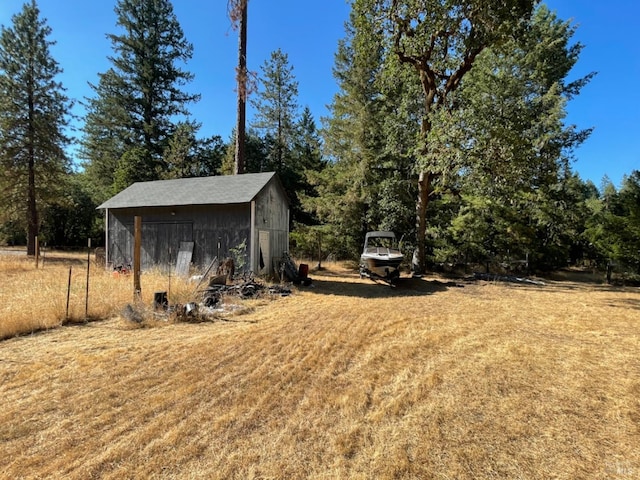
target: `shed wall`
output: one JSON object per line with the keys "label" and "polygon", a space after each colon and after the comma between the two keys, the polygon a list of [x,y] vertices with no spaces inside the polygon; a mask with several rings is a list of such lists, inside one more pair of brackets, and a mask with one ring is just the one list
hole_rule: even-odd
{"label": "shed wall", "polygon": [[[253,233],[253,254],[254,262],[253,271],[263,274],[271,274],[274,270],[274,264],[283,257],[284,252],[288,252],[289,246],[289,208],[287,199],[278,182],[270,181],[255,199],[255,227]],[[268,248],[268,253],[260,250]]]}
{"label": "shed wall", "polygon": [[142,235],[141,262],[143,270],[159,265],[169,264],[169,249],[171,248],[172,263],[175,262],[180,242],[194,241],[192,263],[204,269],[210,264],[214,257],[223,258],[230,256],[230,249],[237,248],[244,240],[249,248],[250,240],[250,206],[247,204],[229,205],[112,209],[108,209],[108,255],[107,262],[113,266],[132,263],[133,253],[134,216],[140,215],[142,219]]}

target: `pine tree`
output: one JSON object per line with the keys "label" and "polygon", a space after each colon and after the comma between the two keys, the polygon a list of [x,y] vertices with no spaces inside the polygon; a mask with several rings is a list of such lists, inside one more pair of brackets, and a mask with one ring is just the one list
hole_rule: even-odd
{"label": "pine tree", "polygon": [[318,198],[307,198],[307,207],[312,209],[321,221],[330,225],[344,243],[340,254],[352,257],[360,252],[365,233],[369,230],[388,229],[403,235],[412,233],[412,203],[415,204],[411,169],[416,132],[415,110],[418,105],[415,80],[400,69],[397,61],[387,54],[385,39],[370,12],[367,0],[353,1],[346,37],[339,43],[334,70],[334,75],[340,87],[330,106],[332,114],[327,120],[323,131],[324,151],[329,161],[327,168],[313,179],[319,193]]}
{"label": "pine tree", "polygon": [[312,201],[314,212],[322,222],[332,225],[337,238],[345,242],[338,254],[354,258],[361,249],[365,233],[375,223],[373,211],[376,183],[374,176],[379,151],[383,145],[379,120],[380,98],[377,80],[384,59],[379,37],[375,36],[368,18],[362,8],[362,1],[355,1],[352,6],[349,22],[346,26],[346,37],[339,42],[335,60],[334,75],[341,90],[336,94],[330,107],[332,114],[323,133],[325,152],[331,163],[316,179],[319,197]]}
{"label": "pine tree", "polygon": [[589,203],[591,215],[586,224],[585,237],[595,250],[600,266],[604,268],[608,264],[615,264],[618,270],[640,274],[640,171],[635,170],[629,175],[624,176],[620,190],[616,188],[608,177],[604,177],[600,198],[594,199]]}
{"label": "pine tree", "polygon": [[570,173],[569,163],[573,150],[589,135],[590,130],[579,130],[571,125],[564,125],[567,101],[579,92],[594,74],[567,83],[567,75],[577,61],[582,47],[579,43],[568,45],[575,30],[569,23],[558,20],[543,4],[535,12],[525,33],[501,45],[486,49],[477,59],[454,98],[458,106],[454,113],[441,112],[431,130],[430,148],[440,148],[455,172],[461,172],[462,209],[459,217],[451,221],[453,238],[477,257],[511,253],[524,257],[527,252],[537,259],[539,265],[551,266],[564,265],[577,245],[573,239],[581,236],[576,217],[584,201],[577,193],[576,181]]}
{"label": "pine tree", "polygon": [[[64,132],[68,122],[71,103],[64,93],[64,87],[55,79],[62,71],[50,53],[50,46],[55,43],[49,39],[52,30],[41,17],[36,1],[24,4],[22,11],[12,18],[13,25],[9,27],[2,26],[0,33],[0,168],[3,174],[0,182],[3,210],[0,214],[25,225],[27,233],[27,255],[35,255],[35,239],[38,234],[40,225],[40,212],[44,205],[55,197],[70,166],[64,148],[71,142]],[[26,211],[18,210],[26,205]]]}
{"label": "pine tree", "polygon": [[307,105],[303,110],[299,120],[296,125],[296,133],[292,148],[292,160],[296,198],[296,202],[293,206],[292,215],[296,222],[306,225],[318,224],[318,219],[308,210],[304,208],[304,199],[318,196],[317,190],[310,179],[327,166],[323,157],[321,147],[321,138],[311,111]]}
{"label": "pine tree", "polygon": [[256,93],[256,97],[251,102],[256,111],[252,124],[253,128],[261,132],[269,146],[268,161],[268,168],[274,170],[278,173],[291,203],[291,217],[292,223],[301,220],[302,212],[298,195],[304,173],[302,166],[298,165],[296,156],[294,152],[295,144],[298,138],[298,120],[299,116],[297,100],[298,92],[298,83],[293,72],[293,67],[289,63],[287,54],[279,49],[271,53],[270,59],[264,62],[261,68],[262,73],[259,79],[261,86]]}
{"label": "pine tree", "polygon": [[260,79],[261,86],[255,99],[251,102],[256,111],[252,127],[274,138],[274,148],[271,155],[273,165],[278,169],[283,169],[288,161],[295,135],[295,126],[298,116],[298,106],[297,102],[298,90],[298,84],[293,73],[293,68],[289,63],[287,54],[279,49],[271,54],[270,59],[261,66],[262,73]]}
{"label": "pine tree", "polygon": [[[120,187],[142,180],[158,179],[166,169],[163,159],[165,149],[176,127],[175,117],[189,115],[187,104],[199,100],[199,95],[185,92],[182,87],[193,79],[193,75],[179,67],[192,57],[193,47],[186,39],[175,14],[170,0],[119,0],[116,6],[117,24],[123,33],[109,35],[115,55],[109,58],[113,67],[101,75],[98,84],[93,86],[96,96],[87,102],[87,116],[84,130],[83,149],[87,171],[99,184],[101,180],[95,176],[100,173],[106,173],[109,180],[118,172]],[[134,153],[126,155],[133,148]]]}

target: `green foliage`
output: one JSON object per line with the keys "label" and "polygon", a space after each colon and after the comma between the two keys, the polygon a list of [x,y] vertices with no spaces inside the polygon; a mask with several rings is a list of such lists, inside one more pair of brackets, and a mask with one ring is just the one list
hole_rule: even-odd
{"label": "green foliage", "polygon": [[307,225],[314,225],[318,223],[317,217],[304,207],[306,199],[319,197],[317,190],[313,183],[314,175],[326,168],[326,162],[323,157],[321,139],[309,107],[305,107],[297,125],[297,134],[295,138],[292,153],[295,167],[293,181],[296,195],[295,202],[292,206],[294,221],[294,229],[296,224]]}
{"label": "green foliage", "polygon": [[12,246],[17,245],[25,245],[27,241],[26,232],[23,223],[12,220],[8,220],[0,224],[0,245],[8,245]]}
{"label": "green foliage", "polygon": [[95,185],[100,201],[133,182],[161,178],[168,169],[165,163],[165,151],[177,127],[174,122],[177,117],[188,115],[187,104],[198,100],[200,96],[183,92],[182,86],[192,80],[193,75],[179,67],[192,57],[193,47],[185,38],[170,1],[119,0],[115,8],[120,34],[108,34],[113,46],[114,56],[109,58],[113,66],[100,76],[98,84],[92,86],[97,96],[86,101],[87,113],[82,144],[82,154],[88,176]]}
{"label": "green foliage", "polygon": [[229,249],[232,259],[233,257],[236,272],[242,271],[248,263],[247,254],[247,241],[245,238],[241,243]]}
{"label": "green foliage", "polygon": [[325,151],[330,160],[325,170],[318,173],[309,172],[309,179],[316,187],[318,196],[305,199],[305,207],[313,212],[320,221],[327,224],[338,240],[335,253],[338,258],[345,257],[354,258],[360,253],[366,231],[384,228],[398,231],[399,235],[413,232],[413,208],[411,203],[415,193],[415,185],[412,181],[412,151],[416,133],[415,116],[417,105],[414,96],[416,85],[411,76],[403,77],[403,73],[390,57],[385,58],[385,39],[376,29],[374,19],[368,14],[366,2],[357,1],[353,4],[346,38],[339,44],[334,73],[341,90],[335,97],[331,107],[332,115],[327,121],[323,134]]}
{"label": "green foliage", "polygon": [[43,224],[39,238],[50,246],[87,246],[87,239],[91,238],[94,246],[101,245],[103,240],[102,233],[104,226],[102,213],[96,209],[98,205],[92,200],[91,189],[87,182],[85,174],[74,173],[67,177],[63,193],[50,205],[46,209],[43,214]]}
{"label": "green foliage", "polygon": [[200,125],[193,122],[178,123],[176,130],[170,139],[167,148],[164,153],[164,162],[167,170],[160,175],[165,179],[211,176],[219,174],[225,154],[226,148],[221,137],[215,136],[205,139],[198,139],[196,135]]}
{"label": "green foliage", "polygon": [[[523,258],[528,254],[537,268],[553,268],[592,253],[583,233],[591,187],[569,172],[573,150],[591,133],[564,124],[566,103],[592,78],[592,74],[568,83],[566,79],[583,46],[570,43],[575,29],[542,6],[532,12],[533,2],[503,2],[472,7],[473,2],[435,2],[355,0],[346,37],[339,45],[334,72],[340,86],[324,131],[325,149],[332,161],[324,172],[312,175],[320,195],[305,204],[343,240],[343,253],[357,256],[365,230],[390,229],[409,236],[407,245],[420,247],[420,218],[431,219],[424,232],[425,262],[487,261]],[[422,172],[424,181],[419,188],[414,179]],[[418,222],[414,222],[417,202]]]}
{"label": "green foliage", "polygon": [[255,130],[262,133],[262,145],[267,156],[258,155],[259,150],[251,146],[251,139],[246,140],[246,171],[265,171],[272,170],[277,172],[290,202],[291,218],[292,225],[316,223],[316,219],[302,206],[302,197],[318,195],[308,179],[308,174],[323,168],[324,164],[320,149],[320,140],[312,114],[308,107],[299,115],[297,102],[298,84],[293,73],[293,67],[289,64],[287,54],[278,49],[271,54],[270,59],[263,64],[260,79],[261,87],[252,103],[256,111],[255,118],[252,125]]}
{"label": "green foliage", "polygon": [[576,131],[574,126],[564,126],[566,102],[592,77],[592,74],[565,86],[566,77],[577,60],[581,45],[566,47],[575,30],[567,23],[560,21],[543,6],[537,10],[525,34],[496,48],[485,50],[478,59],[456,99],[462,107],[457,112],[457,122],[463,126],[461,145],[467,175],[476,183],[481,182],[489,188],[510,190],[527,189],[555,183],[567,168],[571,153],[589,134],[590,130]]}
{"label": "green foliage", "polygon": [[311,226],[297,224],[290,235],[290,251],[293,256],[299,259],[305,259],[322,262],[330,260],[350,258],[343,253],[344,243],[331,226],[327,225],[315,225]]}
{"label": "green foliage", "polygon": [[257,91],[257,95],[251,102],[256,111],[255,118],[251,126],[275,138],[272,160],[274,165],[283,164],[288,153],[292,146],[295,133],[295,125],[298,114],[297,96],[298,92],[298,84],[293,73],[293,67],[289,64],[287,54],[279,49],[271,53],[271,58],[262,65],[260,79],[261,88]]}
{"label": "green foliage", "polygon": [[566,102],[588,82],[591,74],[570,84],[565,84],[566,75],[577,60],[581,45],[568,46],[574,30],[568,23],[560,21],[543,6],[536,11],[527,30],[520,36],[495,47],[483,50],[454,98],[459,107],[453,113],[443,112],[432,116],[434,123],[429,140],[459,175],[457,184],[463,200],[458,217],[452,217],[451,239],[476,260],[483,256],[492,260],[499,257],[530,254],[534,266],[546,269],[566,265],[568,259],[582,255],[585,250],[580,224],[585,219],[584,189],[580,180],[569,175],[569,161],[573,151],[591,131],[576,131],[574,126],[564,126]]}
{"label": "green foliage", "polygon": [[[270,139],[261,137],[257,131],[251,129],[246,132],[245,139],[245,173],[256,173],[269,171],[273,171],[269,159]],[[220,170],[220,174],[225,175],[230,175],[234,174],[235,168],[235,150],[236,146],[235,131],[226,146],[226,152],[222,160]]]}
{"label": "green foliage", "polygon": [[0,216],[0,223],[9,222],[10,230],[20,227],[27,232],[27,254],[35,254],[35,238],[38,234],[42,210],[60,194],[64,176],[69,170],[69,162],[64,149],[71,142],[65,134],[72,102],[64,95],[64,87],[55,79],[62,71],[51,55],[50,48],[54,42],[50,41],[51,30],[40,16],[40,12],[35,1],[23,5],[22,11],[12,17],[12,26],[0,28],[0,173],[0,199],[3,206]]}
{"label": "green foliage", "polygon": [[593,199],[589,204],[591,215],[586,224],[585,237],[598,253],[601,266],[611,262],[624,270],[631,270],[640,273],[640,172],[636,170],[623,179],[622,187],[618,191],[607,178],[603,187],[603,196],[599,199]]}
{"label": "green foliage", "polygon": [[138,146],[126,150],[119,160],[113,175],[113,188],[114,192],[118,192],[126,188],[133,183],[139,181],[149,181],[157,179],[155,171],[148,168],[150,152],[142,146]]}

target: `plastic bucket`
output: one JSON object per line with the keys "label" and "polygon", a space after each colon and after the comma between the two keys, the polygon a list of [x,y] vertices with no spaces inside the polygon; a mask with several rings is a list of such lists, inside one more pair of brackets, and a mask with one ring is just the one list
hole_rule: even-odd
{"label": "plastic bucket", "polygon": [[300,264],[299,266],[299,270],[298,274],[299,278],[304,279],[308,277],[309,267],[307,264]]}

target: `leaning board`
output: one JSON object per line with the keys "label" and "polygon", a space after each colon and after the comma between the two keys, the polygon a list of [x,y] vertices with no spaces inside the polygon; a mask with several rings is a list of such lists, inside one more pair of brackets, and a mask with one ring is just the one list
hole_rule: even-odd
{"label": "leaning board", "polygon": [[194,242],[180,242],[180,245],[177,258],[176,269],[176,275],[184,276],[188,276],[189,272],[189,269],[192,257],[194,245]]}

